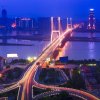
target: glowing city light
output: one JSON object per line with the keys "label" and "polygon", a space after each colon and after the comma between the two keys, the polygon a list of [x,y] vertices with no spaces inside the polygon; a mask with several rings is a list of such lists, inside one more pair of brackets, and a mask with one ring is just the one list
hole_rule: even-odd
{"label": "glowing city light", "polygon": [[30,62],[34,61],[38,58],[35,56],[33,57],[27,57],[27,60]]}
{"label": "glowing city light", "polygon": [[47,58],[46,61],[49,62],[50,60],[50,58]]}
{"label": "glowing city light", "polygon": [[0,77],[1,79],[2,75],[0,72]]}
{"label": "glowing city light", "polygon": [[34,60],[38,59],[36,58],[38,57],[33,57]]}
{"label": "glowing city light", "polygon": [[30,63],[31,61],[32,63],[33,59],[32,57],[28,57],[27,59]]}
{"label": "glowing city light", "polygon": [[7,58],[17,58],[18,56],[18,54],[7,54]]}
{"label": "glowing city light", "polygon": [[30,60],[31,58],[32,57],[28,57],[27,60]]}
{"label": "glowing city light", "polygon": [[16,28],[16,23],[14,23],[10,26],[13,28]]}
{"label": "glowing city light", "polygon": [[94,9],[90,9],[90,11],[94,11]]}

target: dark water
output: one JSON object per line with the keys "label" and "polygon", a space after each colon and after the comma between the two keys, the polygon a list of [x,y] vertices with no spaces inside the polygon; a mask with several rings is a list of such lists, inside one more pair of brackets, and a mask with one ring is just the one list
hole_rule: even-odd
{"label": "dark water", "polygon": [[[100,43],[96,42],[69,42],[65,48],[64,55],[69,56],[69,59],[77,59],[75,60],[79,59],[77,60],[82,59],[98,59],[99,61],[100,57]],[[93,33],[95,34],[87,33],[73,33],[73,36],[78,37],[100,37],[100,33]]]}
{"label": "dark water", "polygon": [[6,58],[7,56],[7,54],[18,54],[18,57],[21,58],[34,57],[34,56],[37,57],[42,51],[46,46],[48,43],[49,42],[41,41],[42,42],[38,41],[32,41],[34,42],[30,41],[24,41],[26,40],[22,41],[24,40],[17,41],[19,40],[9,40],[8,43],[18,43],[27,44],[31,44],[34,46],[0,46],[0,56],[2,56]]}

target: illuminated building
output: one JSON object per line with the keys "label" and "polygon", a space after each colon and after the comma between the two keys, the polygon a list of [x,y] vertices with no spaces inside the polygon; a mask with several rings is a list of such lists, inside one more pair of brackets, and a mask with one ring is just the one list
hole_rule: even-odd
{"label": "illuminated building", "polygon": [[89,21],[88,26],[88,30],[95,30],[95,20],[94,9],[90,9],[89,16]]}
{"label": "illuminated building", "polygon": [[34,28],[34,19],[30,18],[17,18],[16,17],[15,22],[17,28],[26,29],[30,29]]}

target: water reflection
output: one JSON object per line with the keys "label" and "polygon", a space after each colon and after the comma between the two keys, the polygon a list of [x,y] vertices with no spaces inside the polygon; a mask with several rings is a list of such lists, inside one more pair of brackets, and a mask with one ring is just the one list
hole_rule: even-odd
{"label": "water reflection", "polygon": [[88,33],[88,37],[91,38],[96,37],[96,34],[94,33]]}
{"label": "water reflection", "polygon": [[[100,43],[98,42],[77,42],[73,41],[75,42],[70,42],[70,43],[69,47],[65,49],[65,56],[69,56],[69,59],[78,59],[76,60],[85,59],[100,59]],[[74,36],[77,37],[100,37],[100,33],[91,33],[93,34],[89,33],[74,33]]]}
{"label": "water reflection", "polygon": [[89,49],[88,55],[89,57],[87,58],[94,59],[95,59],[95,43],[93,42],[89,42],[88,45],[88,51]]}

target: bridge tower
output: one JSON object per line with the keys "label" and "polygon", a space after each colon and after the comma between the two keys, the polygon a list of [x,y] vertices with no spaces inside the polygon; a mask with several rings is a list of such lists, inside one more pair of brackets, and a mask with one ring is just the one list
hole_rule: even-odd
{"label": "bridge tower", "polygon": [[74,27],[72,25],[72,18],[67,18],[67,29]]}
{"label": "bridge tower", "polygon": [[58,37],[60,37],[61,33],[61,22],[59,21],[61,21],[60,17],[57,18],[58,24],[58,29],[55,29],[54,21],[54,17],[51,17],[51,43],[52,43],[54,39],[52,38],[54,38],[54,34],[58,34]]}

